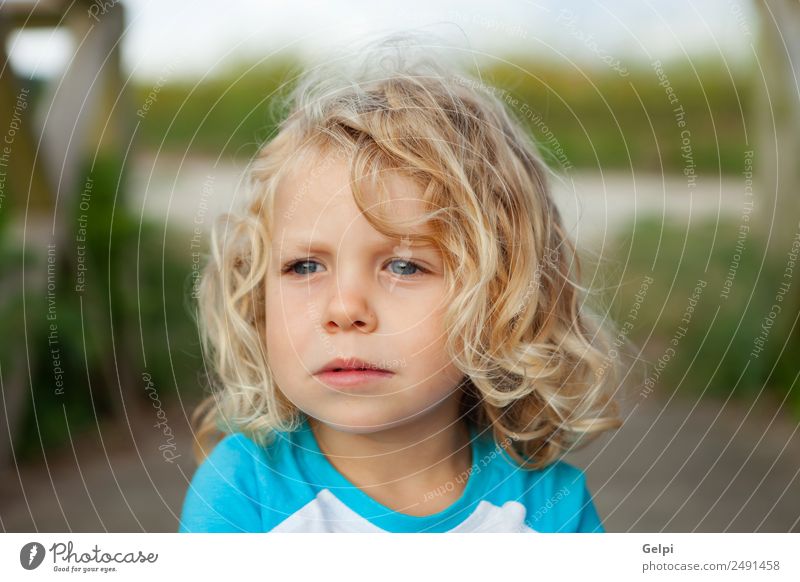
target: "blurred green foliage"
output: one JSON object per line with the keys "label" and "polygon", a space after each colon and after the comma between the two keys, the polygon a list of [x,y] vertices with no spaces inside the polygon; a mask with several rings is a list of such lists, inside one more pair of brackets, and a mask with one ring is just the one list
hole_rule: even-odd
{"label": "blurred green foliage", "polygon": [[[640,66],[629,68],[625,77],[612,70],[567,68],[528,63],[495,66],[484,74],[488,82],[510,92],[511,98],[517,98],[518,117],[529,126],[531,133],[544,150],[552,152],[553,143],[548,143],[542,126],[536,122],[540,117],[564,149],[571,165],[598,169],[629,168],[659,172],[681,172],[685,166],[681,158],[681,130],[688,129],[691,134],[693,160],[697,170],[738,173],[741,167],[741,158],[738,153],[745,145],[745,121],[752,98],[751,70],[747,69],[728,70],[724,62],[696,60],[660,64],[678,101],[671,104],[654,69]],[[685,128],[677,127],[676,107],[683,107]],[[525,105],[536,114],[526,114]]]}
{"label": "blurred green foliage", "polygon": [[[636,221],[616,243],[616,249],[609,253],[615,258],[605,276],[609,281],[622,281],[608,292],[605,301],[619,324],[626,320],[645,276],[653,277],[629,337],[643,349],[641,357],[646,360],[646,375],[655,382],[652,391],[667,397],[676,391],[695,397],[705,394],[726,398],[730,394],[746,402],[758,398],[791,411],[796,418],[800,418],[800,388],[797,384],[797,355],[800,351],[800,338],[796,325],[800,304],[800,298],[794,289],[777,299],[787,264],[787,254],[765,253],[766,241],[753,229],[737,249],[738,221],[693,220],[689,225],[649,218]],[[690,308],[690,299],[701,281],[706,282],[690,314],[688,325],[683,320]],[[769,329],[761,352],[755,349],[765,324]],[[774,304],[780,304],[781,310],[772,324],[767,320]],[[642,385],[640,396],[647,397],[650,392]],[[687,330],[684,337],[680,332],[681,326]],[[674,355],[666,351],[672,346]]]}
{"label": "blurred green foliage", "polygon": [[[10,308],[1,315],[4,329],[25,330],[31,369],[24,425],[15,439],[17,458],[22,460],[40,455],[49,447],[69,442],[71,435],[90,429],[106,418],[113,418],[124,432],[141,418],[157,421],[141,374],[148,372],[162,402],[175,397],[178,391],[192,399],[199,395],[200,350],[186,286],[191,272],[191,263],[181,249],[188,248],[188,234],[167,231],[164,224],[140,219],[129,212],[118,197],[124,187],[124,170],[118,158],[100,156],[85,170],[79,192],[84,192],[89,179],[92,188],[82,208],[80,195],[67,215],[70,230],[65,247],[57,255],[52,280],[55,284],[54,319],[48,319],[48,299],[44,289],[30,284],[27,288],[23,313],[21,294],[6,300]],[[47,255],[27,251],[28,271],[47,271]],[[78,292],[78,248],[85,244],[85,286]],[[1,261],[8,272],[20,265],[20,255],[9,250]],[[63,393],[56,389],[55,358],[63,372]]]}
{"label": "blurred green foliage", "polygon": [[286,57],[271,59],[268,65],[238,68],[223,76],[210,78],[197,82],[179,80],[162,84],[138,85],[134,88],[134,105],[138,108],[136,120],[140,122],[139,133],[140,147],[152,149],[194,153],[207,153],[248,157],[273,134],[284,110],[279,96],[284,95],[301,70],[296,60]]}
{"label": "blurred green foliage", "polygon": [[[752,103],[752,70],[740,66],[730,68],[724,61],[695,59],[661,64],[678,102],[670,103],[654,69],[646,66],[630,67],[623,76],[611,69],[591,69],[559,65],[523,57],[482,67],[481,75],[487,85],[484,90],[496,93],[528,128],[554,167],[560,165],[555,150],[560,145],[564,152],[561,161],[575,167],[602,168],[634,168],[659,172],[682,171],[685,164],[681,159],[681,130],[676,121],[675,107],[683,106],[686,125],[691,134],[693,161],[698,171],[740,172],[741,160],[738,153],[745,145],[745,120]],[[143,147],[250,157],[273,132],[285,105],[274,98],[285,96],[303,67],[289,57],[247,69],[243,67],[224,76],[197,82],[177,82],[137,86],[134,98],[138,108],[150,101],[138,131]]]}

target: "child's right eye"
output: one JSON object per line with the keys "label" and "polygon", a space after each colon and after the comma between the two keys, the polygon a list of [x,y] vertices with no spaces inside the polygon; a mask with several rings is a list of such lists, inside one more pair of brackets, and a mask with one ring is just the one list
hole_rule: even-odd
{"label": "child's right eye", "polygon": [[[292,262],[287,265],[282,269],[282,273],[287,273],[301,275],[312,274],[317,271],[309,271],[309,265],[321,265],[317,261],[305,259],[306,260],[301,260]],[[300,267],[300,270],[297,268]]]}

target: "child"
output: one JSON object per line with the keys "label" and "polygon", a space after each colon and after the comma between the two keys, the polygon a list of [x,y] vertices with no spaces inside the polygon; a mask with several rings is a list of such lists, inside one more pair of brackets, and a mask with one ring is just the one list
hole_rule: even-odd
{"label": "child", "polygon": [[309,71],[294,90],[290,111],[275,137],[260,152],[252,167],[253,194],[240,217],[227,215],[212,235],[212,253],[198,289],[201,332],[219,387],[198,409],[198,461],[213,447],[193,477],[182,509],[181,532],[603,532],[582,472],[558,458],[571,447],[619,424],[613,394],[615,365],[600,347],[607,333],[588,318],[570,269],[578,273],[577,258],[548,190],[545,167],[528,136],[494,92],[400,43],[389,41],[349,72],[331,67]]}

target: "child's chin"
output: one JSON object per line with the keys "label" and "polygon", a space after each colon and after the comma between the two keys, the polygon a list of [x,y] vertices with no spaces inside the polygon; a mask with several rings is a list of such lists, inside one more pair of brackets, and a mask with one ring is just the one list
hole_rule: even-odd
{"label": "child's chin", "polygon": [[408,421],[401,418],[393,418],[383,414],[356,415],[352,414],[348,415],[337,414],[335,418],[318,418],[331,429],[350,434],[373,434],[401,426]]}

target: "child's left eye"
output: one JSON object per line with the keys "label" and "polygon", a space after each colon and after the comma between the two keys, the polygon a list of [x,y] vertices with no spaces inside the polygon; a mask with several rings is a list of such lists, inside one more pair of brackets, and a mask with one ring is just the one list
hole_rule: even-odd
{"label": "child's left eye", "polygon": [[415,272],[409,273],[410,272],[396,273],[394,274],[417,275],[417,270],[422,271],[421,267],[417,264],[411,261],[403,259],[392,259],[389,264],[395,263],[399,263],[403,266],[401,268],[404,272],[408,269],[413,269]]}

